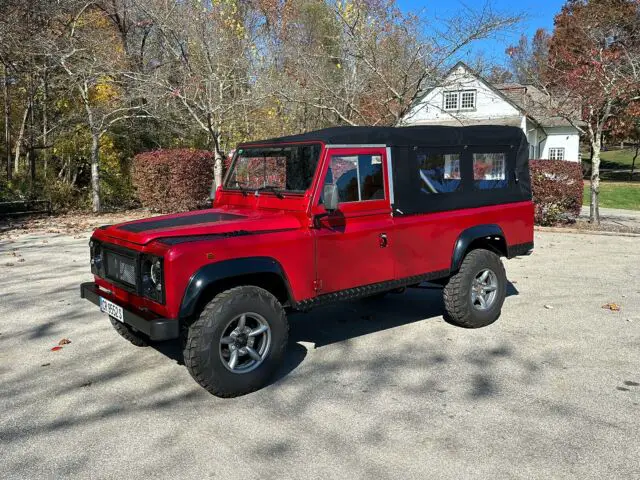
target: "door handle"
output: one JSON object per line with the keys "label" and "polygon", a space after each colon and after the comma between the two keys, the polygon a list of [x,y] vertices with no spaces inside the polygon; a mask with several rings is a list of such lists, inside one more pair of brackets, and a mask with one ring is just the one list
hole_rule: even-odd
{"label": "door handle", "polygon": [[381,233],[379,236],[379,244],[381,248],[383,248],[387,247],[388,243],[387,233]]}

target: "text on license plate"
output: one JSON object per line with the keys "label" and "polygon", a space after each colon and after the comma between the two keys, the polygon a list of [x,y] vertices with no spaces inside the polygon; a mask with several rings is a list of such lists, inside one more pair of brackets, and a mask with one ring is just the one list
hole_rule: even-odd
{"label": "text on license plate", "polygon": [[123,323],[123,308],[117,305],[110,301],[100,297],[100,310],[105,313],[119,321]]}

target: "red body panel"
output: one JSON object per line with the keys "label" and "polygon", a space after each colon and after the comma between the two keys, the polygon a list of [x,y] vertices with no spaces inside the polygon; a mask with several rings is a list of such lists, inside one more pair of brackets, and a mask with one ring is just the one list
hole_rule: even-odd
{"label": "red body panel", "polygon": [[476,225],[493,224],[500,226],[504,233],[508,245],[533,243],[533,205],[530,201],[510,204],[450,211],[394,218],[394,232],[390,239],[396,260],[396,273],[399,278],[435,271],[441,271],[450,268],[456,240],[464,230]]}
{"label": "red body panel", "polygon": [[[496,224],[503,230],[508,246],[533,242],[533,203],[525,202],[420,215],[393,217],[391,208],[385,148],[324,149],[311,188],[303,195],[287,194],[283,200],[270,192],[263,192],[258,196],[219,188],[213,209],[159,217],[154,219],[172,219],[212,212],[234,214],[237,218],[146,231],[137,233],[121,229],[136,222],[106,227],[95,231],[93,239],[164,257],[165,301],[162,305],[127,292],[98,277],[96,283],[109,290],[126,305],[138,310],[149,310],[164,318],[177,318],[186,288],[193,274],[207,264],[231,259],[260,256],[273,258],[283,267],[294,303],[329,292],[449,269],[456,240],[465,229],[482,224]],[[314,223],[314,216],[326,212],[318,203],[328,164],[328,151],[342,154],[373,153],[384,157],[385,199],[341,205],[339,211]],[[195,237],[190,241],[173,245],[164,244],[161,240],[175,237]],[[202,236],[238,232],[249,232],[245,235],[209,238]],[[381,244],[384,233],[385,245]]]}

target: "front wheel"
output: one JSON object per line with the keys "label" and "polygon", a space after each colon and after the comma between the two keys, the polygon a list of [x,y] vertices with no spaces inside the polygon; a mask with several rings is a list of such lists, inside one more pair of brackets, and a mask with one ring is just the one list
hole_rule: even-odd
{"label": "front wheel", "polygon": [[202,386],[214,395],[221,397],[233,397],[252,392],[266,385],[281,363],[287,343],[288,333],[288,324],[283,308],[277,299],[266,290],[251,286],[243,286],[230,289],[216,296],[204,309],[197,320],[189,326],[184,353],[184,362],[192,377]]}
{"label": "front wheel", "polygon": [[139,347],[146,347],[148,344],[147,338],[142,334],[134,330],[127,325],[110,316],[109,318],[111,323],[113,327],[121,336],[127,340],[132,344]]}
{"label": "front wheel", "polygon": [[504,267],[498,255],[490,251],[482,249],[477,249],[468,253],[463,261],[459,271],[450,278],[444,289],[444,301],[448,320],[457,325],[468,328],[480,328],[491,324],[499,318],[506,295],[506,287],[507,281]]}

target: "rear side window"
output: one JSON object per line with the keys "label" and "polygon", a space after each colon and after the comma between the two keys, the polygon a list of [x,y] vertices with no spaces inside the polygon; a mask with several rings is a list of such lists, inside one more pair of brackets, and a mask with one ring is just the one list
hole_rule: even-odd
{"label": "rear side window", "polygon": [[384,189],[382,159],[381,155],[363,155],[332,156],[325,183],[335,183],[338,188],[340,203],[374,200],[384,199]]}
{"label": "rear side window", "polygon": [[508,184],[506,173],[506,153],[473,153],[473,160],[474,184],[476,189],[484,190],[506,188]]}
{"label": "rear side window", "polygon": [[417,159],[421,185],[421,193],[426,194],[450,193],[458,191],[462,189],[461,173],[460,166],[460,153],[447,154],[432,152],[417,152]]}

